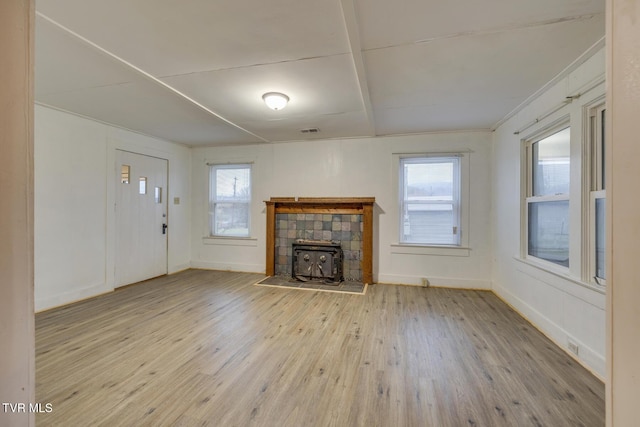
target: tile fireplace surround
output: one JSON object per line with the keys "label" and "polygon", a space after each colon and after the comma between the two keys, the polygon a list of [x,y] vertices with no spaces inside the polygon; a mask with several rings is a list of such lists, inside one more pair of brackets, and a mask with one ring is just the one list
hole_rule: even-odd
{"label": "tile fireplace surround", "polygon": [[363,226],[362,215],[334,214],[289,214],[277,213],[275,225],[276,229],[275,238],[275,274],[279,276],[291,276],[292,260],[292,244],[299,239],[310,241],[335,241],[340,243],[344,256],[344,279],[348,281],[362,281],[362,271],[360,263],[362,259],[362,230]]}
{"label": "tile fireplace surround", "polygon": [[369,284],[373,283],[372,266],[373,222],[373,206],[375,198],[369,197],[329,198],[293,197],[273,197],[265,202],[267,207],[266,272],[269,276],[287,274],[291,272],[291,243],[297,239],[336,240],[340,241],[343,249],[349,257],[345,256],[345,277]]}

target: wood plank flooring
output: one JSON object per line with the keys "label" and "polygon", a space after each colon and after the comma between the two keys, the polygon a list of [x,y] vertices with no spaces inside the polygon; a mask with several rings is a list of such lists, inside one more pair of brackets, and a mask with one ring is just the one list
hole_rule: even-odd
{"label": "wood plank flooring", "polygon": [[53,405],[53,412],[37,414],[37,426],[482,426],[604,426],[604,385],[569,357],[490,292],[383,285],[370,286],[365,296],[259,287],[252,284],[265,277],[257,274],[193,270],[155,279],[99,297],[36,315],[36,401]]}

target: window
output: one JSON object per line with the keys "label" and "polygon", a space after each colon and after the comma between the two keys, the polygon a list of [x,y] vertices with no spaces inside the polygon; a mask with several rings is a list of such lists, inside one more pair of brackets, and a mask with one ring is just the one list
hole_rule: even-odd
{"label": "window", "polygon": [[461,155],[436,155],[438,156],[400,157],[399,179],[400,185],[400,243],[410,244],[459,246],[461,242],[460,217],[460,195]]}
{"label": "window", "polygon": [[250,227],[251,183],[251,164],[235,164],[231,165],[210,165],[210,188],[209,219],[211,236],[224,236],[249,237]]}
{"label": "window", "polygon": [[527,255],[565,267],[569,267],[569,218],[570,168],[570,127],[565,127],[544,135],[540,138],[530,140],[526,144],[527,176],[526,221]]}
{"label": "window", "polygon": [[589,144],[590,166],[589,207],[588,211],[589,219],[589,252],[588,256],[589,274],[589,281],[602,285],[606,285],[605,254],[605,211],[606,207],[605,168],[604,160],[605,156],[605,107],[603,103],[589,110]]}
{"label": "window", "polygon": [[124,184],[129,184],[130,178],[130,166],[128,165],[121,165],[121,183]]}
{"label": "window", "polygon": [[606,219],[605,134],[605,115],[606,111],[604,85],[598,83],[598,90],[587,91],[578,98],[570,97],[564,100],[562,105],[532,122],[523,129],[545,123],[544,128],[536,130],[522,140],[521,164],[522,180],[520,252],[521,258],[536,267],[602,293],[606,291]]}
{"label": "window", "polygon": [[144,195],[148,194],[147,193],[147,177],[139,177],[139,194]]}

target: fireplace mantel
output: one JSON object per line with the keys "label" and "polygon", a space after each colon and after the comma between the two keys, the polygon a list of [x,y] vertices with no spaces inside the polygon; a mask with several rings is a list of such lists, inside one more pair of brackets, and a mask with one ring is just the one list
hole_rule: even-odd
{"label": "fireplace mantel", "polygon": [[275,226],[276,214],[345,214],[362,215],[363,226],[362,239],[362,254],[361,265],[363,282],[369,284],[373,283],[372,253],[373,249],[373,206],[375,202],[375,197],[341,197],[333,198],[311,197],[273,197],[269,200],[265,201],[267,218],[266,239],[266,273],[269,277],[275,274]]}

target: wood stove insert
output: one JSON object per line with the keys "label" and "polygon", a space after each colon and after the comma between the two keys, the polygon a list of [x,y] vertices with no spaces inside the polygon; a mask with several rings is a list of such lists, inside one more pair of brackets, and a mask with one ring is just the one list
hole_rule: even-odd
{"label": "wood stove insert", "polygon": [[292,273],[292,277],[301,281],[309,281],[318,280],[328,284],[332,284],[339,285],[343,278],[343,252],[339,242],[332,241],[304,240],[300,239],[292,244],[293,252]]}

